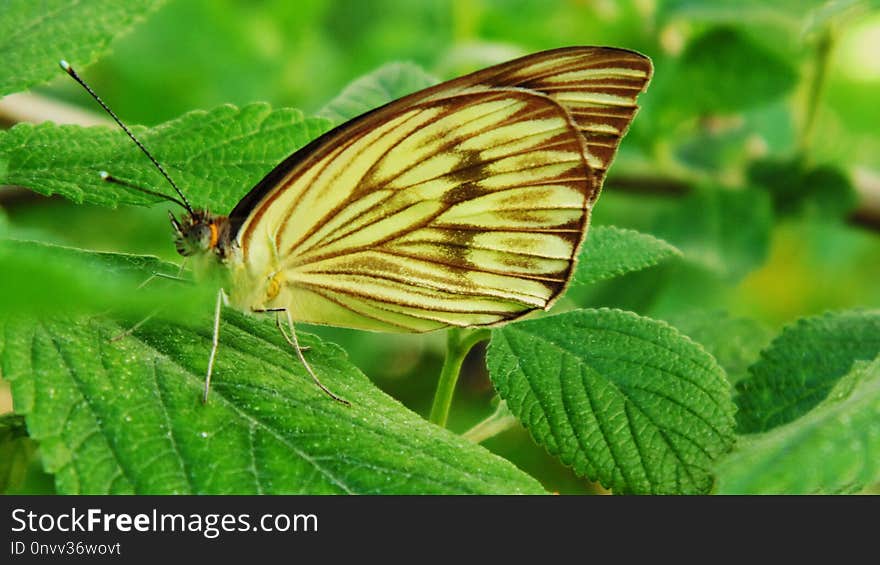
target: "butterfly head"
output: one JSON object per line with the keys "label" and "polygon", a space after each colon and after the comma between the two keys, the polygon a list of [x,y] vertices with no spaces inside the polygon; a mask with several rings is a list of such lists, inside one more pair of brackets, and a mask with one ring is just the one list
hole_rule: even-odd
{"label": "butterfly head", "polygon": [[212,214],[205,210],[195,210],[178,220],[173,214],[169,213],[171,223],[175,231],[177,251],[183,256],[202,255],[211,252],[215,253],[221,259],[225,258],[229,243],[229,225],[228,218]]}

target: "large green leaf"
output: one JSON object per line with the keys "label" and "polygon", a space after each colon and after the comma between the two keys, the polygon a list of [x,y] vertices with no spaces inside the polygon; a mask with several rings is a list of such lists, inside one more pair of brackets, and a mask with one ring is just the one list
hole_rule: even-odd
{"label": "large green leaf", "polygon": [[869,363],[860,362],[832,388],[829,397],[805,416],[745,442],[718,465],[718,491],[728,494],[755,493],[775,493],[798,494],[855,492],[880,481],[880,357]]}
{"label": "large green leaf", "polygon": [[849,372],[856,360],[870,360],[880,354],[880,310],[860,311],[856,310],[834,313],[803,319],[785,329],[761,355],[760,359],[749,369],[750,377],[737,383],[738,429],[741,433],[764,432],[802,416],[825,398],[841,377]]}
{"label": "large green leaf", "polygon": [[[252,104],[240,109],[232,106],[222,106],[208,112],[195,111],[151,129],[132,128],[186,194],[195,207],[208,207],[221,214],[230,211],[254,184],[292,152],[326,130],[330,123],[320,118],[304,118],[300,111],[288,109],[271,109],[267,104]],[[158,198],[102,181],[99,172],[106,171],[123,180],[172,195],[173,191],[141,152],[118,128],[102,127],[59,126],[48,123],[36,126],[20,124],[5,132],[0,132],[0,156],[7,161],[7,170],[0,183],[23,186],[42,194],[58,194],[74,201],[110,206],[121,204],[148,204],[156,202]]]}
{"label": "large green leaf", "polygon": [[666,324],[621,311],[604,309],[575,311],[551,317],[517,323],[494,330],[487,358],[492,381],[512,412],[528,429],[536,440],[581,475],[589,477],[618,492],[643,493],[706,493],[712,485],[710,470],[714,459],[728,450],[733,440],[734,409],[724,372],[704,350]]}
{"label": "large green leaf", "polygon": [[0,60],[4,61],[0,69],[0,96],[24,89],[59,75],[58,61],[64,58],[80,68],[95,61],[99,55],[106,50],[111,40],[125,31],[134,23],[163,3],[161,0],[93,0],[84,3],[65,0],[4,0],[0,9]]}
{"label": "large green leaf", "polygon": [[680,256],[681,252],[673,246],[655,237],[632,230],[618,228],[611,226],[597,226],[590,229],[579,258],[579,262],[572,280],[573,285],[587,284],[650,267],[672,257]]}
{"label": "large green leaf", "polygon": [[300,341],[311,348],[306,354],[323,383],[352,403],[350,408],[330,399],[313,384],[291,348],[279,336],[272,322],[226,311],[210,400],[203,406],[200,397],[212,332],[209,325],[198,331],[167,324],[145,325],[125,340],[108,341],[123,328],[102,318],[71,320],[9,320],[2,329],[2,373],[11,383],[16,410],[25,416],[31,438],[39,441],[46,469],[55,474],[59,493],[542,493],[538,483],[506,461],[418,417],[379,390],[347,360],[340,348],[303,333]]}

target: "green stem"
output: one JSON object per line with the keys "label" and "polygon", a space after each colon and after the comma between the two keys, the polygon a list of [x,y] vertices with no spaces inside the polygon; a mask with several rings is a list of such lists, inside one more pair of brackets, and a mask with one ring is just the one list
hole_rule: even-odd
{"label": "green stem", "polygon": [[489,416],[461,435],[463,437],[475,443],[480,443],[505,431],[513,427],[517,424],[516,418],[512,415],[507,407],[506,402],[501,401],[495,411]]}
{"label": "green stem", "polygon": [[472,347],[481,341],[488,340],[491,334],[489,330],[463,330],[454,328],[447,331],[447,346],[446,355],[439,379],[430,414],[429,421],[440,426],[445,427],[463,361]]}
{"label": "green stem", "polygon": [[806,155],[812,143],[819,103],[824,87],[834,41],[831,29],[826,27],[819,38],[815,55],[815,66],[807,97],[803,130],[801,135],[799,151],[802,155]]}

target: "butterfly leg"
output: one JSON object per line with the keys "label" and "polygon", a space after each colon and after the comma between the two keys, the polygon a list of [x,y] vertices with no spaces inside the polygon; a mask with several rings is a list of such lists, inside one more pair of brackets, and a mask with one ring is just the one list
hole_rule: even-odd
{"label": "butterfly leg", "polygon": [[[333,399],[347,406],[351,406],[350,402],[340,397],[328,389],[319,379],[303,355],[303,348],[299,345],[294,326],[292,315],[288,309],[284,308],[275,310],[276,314],[276,325],[284,338],[296,352],[301,362],[317,386],[325,393]],[[279,314],[283,311],[286,316],[291,335],[289,337],[282,325]]]}
{"label": "butterfly leg", "polygon": [[207,403],[214,363],[219,342],[219,334],[221,313],[221,309],[224,302],[224,293],[222,287],[218,292],[215,309],[211,350],[210,352],[207,371],[204,386],[204,391],[202,400],[203,404]]}
{"label": "butterfly leg", "polygon": [[[285,338],[288,343],[292,345],[291,340],[287,337],[286,333],[280,325],[279,318],[278,320],[277,314],[287,310],[284,308],[252,308],[251,311],[255,313],[275,313],[276,315],[276,326]],[[305,352],[309,351],[311,348],[311,346],[302,345],[298,347],[300,351]]]}
{"label": "butterfly leg", "polygon": [[139,321],[129,328],[121,332],[108,340],[112,343],[120,340],[130,335],[158,314],[160,310],[156,309],[148,315]]}
{"label": "butterfly leg", "polygon": [[158,278],[163,278],[180,282],[193,283],[193,280],[182,277],[186,267],[187,258],[184,257],[175,276],[157,271],[153,272],[150,276],[139,285],[138,285],[137,289],[141,289],[154,280]]}
{"label": "butterfly leg", "polygon": [[158,272],[154,272],[143,282],[139,285],[138,285],[137,289],[140,289],[144,287],[149,283],[154,280],[160,278],[180,282],[192,284],[195,282],[190,279],[179,276],[171,275],[164,273]]}
{"label": "butterfly leg", "polygon": [[[152,281],[158,278],[164,278],[181,282],[193,283],[193,281],[182,277],[186,262],[186,257],[181,264],[176,276],[158,272],[154,272],[146,279],[135,288],[139,290],[146,286]],[[156,309],[129,328],[110,338],[109,342],[116,342],[130,335],[135,331],[154,317],[162,310]]]}

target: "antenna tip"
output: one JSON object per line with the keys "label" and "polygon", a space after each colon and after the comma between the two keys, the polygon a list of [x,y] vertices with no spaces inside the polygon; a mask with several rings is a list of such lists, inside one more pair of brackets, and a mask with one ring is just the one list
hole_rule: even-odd
{"label": "antenna tip", "polygon": [[103,181],[104,179],[105,181],[109,179],[111,175],[106,171],[101,171],[100,170],[99,175]]}
{"label": "antenna tip", "polygon": [[65,72],[70,73],[72,69],[71,65],[66,61],[66,60],[62,59],[59,61],[59,65]]}

